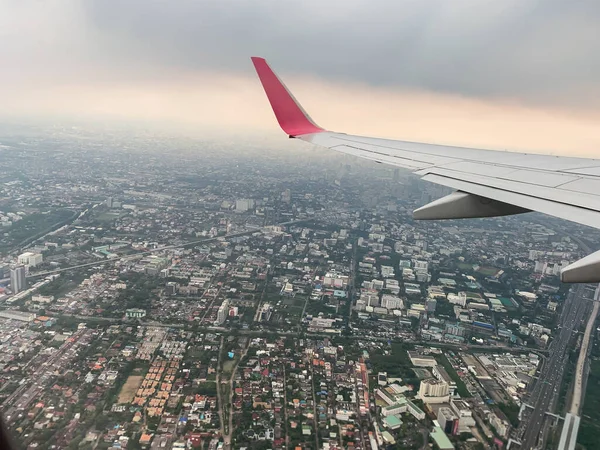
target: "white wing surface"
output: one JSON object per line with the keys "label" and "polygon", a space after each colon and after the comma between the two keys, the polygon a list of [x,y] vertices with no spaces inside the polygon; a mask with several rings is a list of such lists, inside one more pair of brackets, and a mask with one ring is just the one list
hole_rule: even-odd
{"label": "white wing surface", "polygon": [[[501,216],[536,211],[600,229],[600,160],[476,149],[364,137],[328,131],[316,125],[262,58],[251,58],[281,128],[290,136],[343,153],[410,170],[426,180],[455,189],[454,193],[414,211],[415,219],[447,219]],[[596,252],[562,270],[561,279],[565,282],[600,282],[600,252]]]}

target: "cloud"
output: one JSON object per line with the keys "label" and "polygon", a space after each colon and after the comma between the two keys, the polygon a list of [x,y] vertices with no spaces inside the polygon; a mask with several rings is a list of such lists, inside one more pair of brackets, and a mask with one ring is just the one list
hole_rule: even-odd
{"label": "cloud", "polygon": [[83,3],[73,0],[6,0],[0,3],[0,39],[8,45],[0,46],[0,114],[5,116],[106,117],[128,120],[149,120],[225,129],[277,130],[273,118],[249,61],[251,55],[265,56],[320,124],[343,131],[418,140],[508,148],[591,152],[599,147],[600,87],[600,44],[596,25],[600,20],[600,3],[595,0],[566,1],[558,0],[304,0],[300,2],[288,0],[87,0]]}
{"label": "cloud", "polygon": [[336,80],[359,81],[373,85],[412,88],[465,96],[513,98],[520,101],[573,107],[600,108],[600,63],[597,24],[600,20],[600,3],[596,0],[569,2],[562,0],[375,0],[305,0],[301,1],[247,0],[210,1],[182,0],[171,2],[152,0],[130,0],[125,2],[94,0],[86,2],[86,16],[96,29],[119,37],[116,50],[158,66],[164,65],[195,70],[213,69],[246,72],[248,56],[258,54],[268,57],[281,71],[292,73],[303,73]]}

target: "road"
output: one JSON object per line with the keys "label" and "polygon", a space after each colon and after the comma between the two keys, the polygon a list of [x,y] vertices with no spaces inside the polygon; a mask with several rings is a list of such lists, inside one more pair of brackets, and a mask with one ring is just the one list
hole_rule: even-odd
{"label": "road", "polygon": [[12,415],[19,410],[25,410],[28,406],[39,398],[39,393],[48,388],[55,378],[57,373],[62,373],[68,365],[71,360],[77,356],[79,349],[87,346],[92,338],[93,331],[89,329],[84,329],[76,332],[60,346],[61,347],[36,369],[35,376],[24,378],[25,381],[2,403],[1,407],[6,413],[5,417],[9,422]]}
{"label": "road", "polygon": [[[428,340],[398,338],[383,336],[374,336],[362,334],[353,334],[344,338],[355,340],[376,341],[384,343],[404,343],[420,345],[425,344],[443,349],[449,349],[459,351],[481,351],[506,352],[518,354],[529,353],[535,353],[543,357],[549,351],[522,347],[499,345],[480,345],[444,343],[434,343]],[[222,332],[229,332],[231,329],[221,326],[205,325],[199,325],[195,322],[164,323],[151,320],[128,320],[121,317],[103,317],[88,315],[81,315],[65,313],[56,313],[51,316],[57,318],[65,317],[98,323],[138,323],[143,326],[149,326],[167,328],[189,329],[197,331]],[[301,336],[316,338],[323,337],[332,338],[333,336],[328,333],[275,330],[249,329],[237,330],[240,335],[258,336],[271,335],[276,336],[303,337]]]}
{"label": "road", "polygon": [[[259,233],[265,232],[268,228],[266,227],[261,228],[257,227],[251,229],[212,238],[205,238],[200,240],[196,240],[179,244],[164,246],[153,249],[144,250],[121,258],[113,258],[61,268],[42,272],[34,273],[27,275],[27,278],[31,278],[45,276],[79,268],[88,267],[114,262],[136,259],[152,253],[168,250],[186,247],[190,245],[194,245],[212,242],[222,239],[228,239],[258,232]],[[306,222],[306,219],[302,219],[279,223],[273,226],[285,226],[299,223]]]}
{"label": "road", "polygon": [[313,419],[315,443],[315,449],[319,449],[319,427],[317,409],[316,405],[317,401],[315,393],[314,374],[313,364],[312,360],[308,357],[308,364],[310,372],[311,379],[311,383],[313,414]]}
{"label": "road", "polygon": [[219,369],[216,374],[217,399],[218,407],[218,411],[221,435],[224,436],[225,434],[224,408],[221,390],[221,369],[220,371],[223,350],[224,336],[221,336],[219,346],[220,350],[218,355],[218,359],[217,366]]}
{"label": "road", "polygon": [[248,230],[212,238],[206,238],[201,240],[197,240],[175,245],[166,246],[145,250],[119,258],[104,259],[93,262],[87,263],[46,271],[34,273],[27,275],[27,278],[41,277],[66,271],[81,268],[95,266],[99,266],[107,263],[124,261],[129,260],[133,260],[157,252],[184,247],[191,245],[213,242],[222,238],[227,239],[263,231],[257,228],[257,229]]}
{"label": "road", "polygon": [[582,397],[584,392],[585,378],[586,373],[585,368],[588,361],[589,346],[596,318],[600,307],[600,303],[598,301],[600,298],[600,285],[597,286],[594,296],[594,303],[592,313],[589,317],[584,336],[581,347],[576,369],[576,375],[570,411],[572,415],[579,415],[582,402]]}
{"label": "road", "polygon": [[521,443],[520,448],[527,449],[544,448],[548,427],[546,426],[547,412],[552,412],[557,402],[565,367],[565,363],[572,340],[575,336],[587,317],[591,307],[591,300],[593,292],[588,285],[576,285],[571,290],[565,301],[560,319],[559,332],[557,337],[550,345],[550,355],[540,374],[539,378],[527,403],[533,408],[525,411],[523,415],[523,419],[517,431]]}
{"label": "road", "polygon": [[224,442],[224,450],[230,450],[233,431],[233,420],[234,410],[233,403],[234,387],[233,387],[236,374],[239,365],[242,360],[246,357],[250,344],[250,339],[247,339],[245,346],[240,356],[232,370],[230,379],[228,380],[229,386],[229,396],[227,405],[228,419],[227,424],[227,428],[223,436]]}

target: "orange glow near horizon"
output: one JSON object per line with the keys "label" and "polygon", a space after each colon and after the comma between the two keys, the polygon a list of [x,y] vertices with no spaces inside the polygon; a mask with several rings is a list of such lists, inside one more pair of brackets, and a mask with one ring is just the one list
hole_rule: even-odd
{"label": "orange glow near horizon", "polygon": [[[408,91],[349,83],[333,83],[320,80],[283,76],[284,81],[318,125],[328,129],[349,133],[443,144],[585,156],[600,157],[600,116],[591,112],[574,113],[555,109],[523,106],[509,100],[481,100],[428,92]],[[251,76],[243,77],[214,73],[195,73],[185,76],[163,77],[159,80],[141,80],[135,83],[37,83],[35,88],[24,91],[6,86],[0,89],[3,98],[0,113],[13,116],[30,115],[41,117],[76,117],[140,121],[159,121],[184,127],[241,132],[247,130],[275,137],[279,129],[258,79]]]}

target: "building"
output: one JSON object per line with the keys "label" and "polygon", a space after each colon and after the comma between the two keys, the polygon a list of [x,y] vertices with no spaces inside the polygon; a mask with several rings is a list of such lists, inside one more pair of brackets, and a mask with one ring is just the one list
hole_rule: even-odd
{"label": "building", "polygon": [[394,268],[390,266],[381,265],[381,274],[383,278],[394,278],[395,275]]}
{"label": "building", "polygon": [[450,395],[453,395],[457,387],[456,383],[450,376],[444,368],[444,367],[440,365],[435,365],[432,370],[434,377],[441,381],[443,381],[447,383],[449,387]]}
{"label": "building", "polygon": [[427,313],[434,313],[436,309],[437,305],[437,300],[434,298],[428,298],[426,301],[426,309]]}
{"label": "building", "polygon": [[410,359],[412,364],[416,367],[433,367],[438,364],[436,360],[433,356],[425,355],[419,352],[415,351],[408,351],[408,355]]}
{"label": "building", "polygon": [[399,402],[393,404],[382,408],[381,411],[382,416],[385,417],[397,415],[404,413],[407,409],[406,400],[405,398],[401,398]]}
{"label": "building", "polygon": [[216,322],[220,325],[224,323],[226,320],[228,316],[229,308],[229,304],[228,300],[225,300],[218,309]]}
{"label": "building", "polygon": [[267,322],[269,321],[273,311],[272,306],[268,303],[264,303],[261,308],[259,318],[261,322]]}
{"label": "building", "polygon": [[413,262],[413,266],[415,271],[420,271],[427,272],[428,270],[428,261],[414,260]]}
{"label": "building", "polygon": [[438,411],[437,419],[443,431],[448,434],[454,435],[458,434],[459,426],[459,418],[454,413],[451,408],[443,406]]}
{"label": "building", "polygon": [[504,438],[508,437],[510,430],[510,426],[509,422],[505,419],[501,417],[495,412],[492,411],[487,418],[489,423],[493,426],[497,433],[500,437]]}
{"label": "building", "polygon": [[27,267],[35,267],[43,262],[43,257],[41,253],[26,252],[18,256],[18,264],[23,265]]}
{"label": "building", "polygon": [[421,420],[425,419],[425,412],[423,411],[416,405],[411,401],[407,399],[407,411],[414,416],[417,420]]}
{"label": "building", "polygon": [[293,297],[295,295],[294,288],[293,284],[288,282],[287,282],[283,284],[283,285],[280,292],[280,295],[289,297]]}
{"label": "building", "polygon": [[[331,287],[339,289],[344,289],[348,286],[349,278],[347,275],[341,275],[334,272],[326,274],[323,278],[322,285],[325,287]],[[383,281],[380,282],[383,284]]]}
{"label": "building", "polygon": [[442,299],[446,299],[446,294],[442,287],[438,286],[431,286],[427,288],[429,298]]}
{"label": "building", "polygon": [[[381,305],[383,308],[392,309],[403,309],[404,305],[402,299],[398,297],[390,295],[383,295],[382,299],[381,300]],[[374,306],[376,305],[372,305],[370,306]]]}
{"label": "building", "polygon": [[421,293],[421,289],[419,285],[414,283],[404,283],[404,290],[407,296],[408,295],[420,295]]}
{"label": "building", "polygon": [[254,207],[254,201],[251,199],[237,199],[236,202],[235,207],[236,211],[241,212],[245,212]]}
{"label": "building", "polygon": [[126,317],[129,318],[142,318],[146,316],[146,310],[141,309],[137,308],[126,309]]}
{"label": "building", "polygon": [[382,421],[385,427],[392,430],[396,430],[402,426],[402,422],[398,416],[396,415],[388,415],[390,416],[385,416]]}
{"label": "building", "polygon": [[447,299],[450,303],[459,305],[463,307],[465,307],[467,302],[467,297],[465,292],[459,292],[458,294],[450,293],[447,295]]}
{"label": "building", "polygon": [[450,405],[454,413],[459,419],[459,433],[465,432],[469,432],[470,428],[476,426],[476,423],[473,417],[473,414],[470,407],[468,403],[463,400],[459,400],[453,399]]}
{"label": "building", "polygon": [[392,279],[386,279],[385,282],[385,289],[390,291],[391,293],[396,295],[399,294],[400,290],[400,286],[399,285],[398,280]]}
{"label": "building", "polygon": [[[435,426],[430,434],[431,437],[440,450],[454,450],[455,448],[454,446],[442,429],[439,425]],[[438,421],[434,421],[435,424]]]}
{"label": "building", "polygon": [[449,401],[449,387],[447,382],[438,380],[434,378],[430,378],[421,381],[419,392],[419,397],[423,402],[428,403],[445,403]]}
{"label": "building", "polygon": [[166,291],[167,295],[175,295],[177,291],[177,283],[173,282],[167,282],[166,287]]}
{"label": "building", "polygon": [[387,372],[380,372],[378,375],[378,385],[381,386],[386,386],[388,383]]}
{"label": "building", "polygon": [[14,295],[21,292],[27,288],[26,274],[26,270],[25,266],[20,266],[13,268],[10,272],[10,279],[11,289]]}
{"label": "building", "polygon": [[455,324],[447,323],[446,326],[446,330],[445,328],[446,333],[455,336],[461,336],[461,337],[465,336],[465,328],[457,324]]}
{"label": "building", "polygon": [[365,304],[365,306],[369,306],[373,307],[380,306],[378,293],[375,291],[364,291],[361,295],[361,299]]}
{"label": "building", "polygon": [[419,392],[419,396],[422,398],[428,396],[437,397],[447,396],[449,392],[449,388],[448,384],[444,381],[438,380],[434,378],[429,378],[421,381]]}
{"label": "building", "polygon": [[0,277],[2,278],[6,278],[10,276],[10,266],[6,265],[7,266],[1,266],[0,264]]}
{"label": "building", "polygon": [[14,311],[8,310],[0,311],[0,317],[3,318],[20,321],[25,322],[31,322],[36,319],[36,314],[28,312]]}
{"label": "building", "polygon": [[380,290],[382,290],[384,287],[384,281],[382,280],[372,280],[372,285],[373,289]]}
{"label": "building", "polygon": [[54,296],[53,296],[33,295],[31,299],[32,302],[38,304],[47,304],[51,303],[55,300]]}

